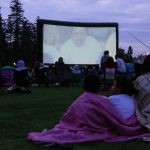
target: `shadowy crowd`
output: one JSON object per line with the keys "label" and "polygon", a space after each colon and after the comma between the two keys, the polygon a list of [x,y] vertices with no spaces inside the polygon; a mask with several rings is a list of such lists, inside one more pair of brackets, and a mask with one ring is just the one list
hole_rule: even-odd
{"label": "shadowy crowd", "polygon": [[0,87],[7,87],[9,92],[31,92],[32,87],[41,86],[49,87],[50,86],[61,86],[59,87],[68,86],[72,86],[78,84],[80,84],[87,75],[96,75],[100,78],[101,82],[101,89],[104,90],[110,90],[117,76],[125,76],[128,78],[133,79],[140,75],[142,72],[142,68],[139,64],[131,63],[127,63],[118,55],[115,56],[116,61],[115,62],[113,57],[109,56],[109,51],[104,51],[104,55],[101,59],[101,61],[99,65],[78,65],[80,64],[71,65],[65,64],[62,57],[61,57],[53,64],[45,65],[39,61],[35,62],[34,67],[26,66],[24,61],[22,60],[18,60],[17,64],[15,67],[9,66],[5,66],[0,68]]}

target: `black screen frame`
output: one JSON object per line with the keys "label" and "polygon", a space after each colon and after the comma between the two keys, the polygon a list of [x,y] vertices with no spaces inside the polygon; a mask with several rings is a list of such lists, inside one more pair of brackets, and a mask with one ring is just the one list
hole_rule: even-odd
{"label": "black screen frame", "polygon": [[[116,22],[76,22],[64,21],[52,20],[38,19],[37,22],[37,44],[38,54],[38,58],[42,63],[43,61],[43,48],[42,44],[43,40],[43,28],[44,24],[53,25],[65,26],[69,26],[74,27],[72,26],[79,27],[115,27],[116,29],[116,50],[118,49],[119,45],[119,24]],[[117,51],[116,52],[117,54]]]}

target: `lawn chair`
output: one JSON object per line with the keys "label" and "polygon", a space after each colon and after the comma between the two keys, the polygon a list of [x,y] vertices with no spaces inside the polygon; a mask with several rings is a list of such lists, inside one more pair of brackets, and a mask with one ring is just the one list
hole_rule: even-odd
{"label": "lawn chair", "polygon": [[13,84],[14,70],[15,68],[10,66],[6,66],[1,68],[0,69],[0,86],[3,87],[7,87],[5,88],[12,86]]}
{"label": "lawn chair", "polygon": [[109,90],[113,84],[116,77],[116,68],[106,68],[104,71],[102,79],[104,86],[104,90]]}
{"label": "lawn chair", "polygon": [[14,72],[14,84],[11,89],[11,86],[9,90],[8,88],[8,92],[11,93],[29,93],[31,92],[30,83],[28,75],[28,71],[29,70],[25,69],[20,71],[16,70]]}

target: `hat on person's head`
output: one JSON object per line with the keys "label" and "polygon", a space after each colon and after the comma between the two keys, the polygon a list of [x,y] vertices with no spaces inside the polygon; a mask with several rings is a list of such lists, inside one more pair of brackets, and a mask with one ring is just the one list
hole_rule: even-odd
{"label": "hat on person's head", "polygon": [[22,60],[18,60],[17,65],[17,67],[25,67],[25,62]]}
{"label": "hat on person's head", "polygon": [[104,55],[109,55],[109,51],[107,50],[105,50],[104,53]]}
{"label": "hat on person's head", "polygon": [[26,69],[25,66],[25,62],[22,60],[18,60],[17,65],[17,66],[16,70],[20,71]]}

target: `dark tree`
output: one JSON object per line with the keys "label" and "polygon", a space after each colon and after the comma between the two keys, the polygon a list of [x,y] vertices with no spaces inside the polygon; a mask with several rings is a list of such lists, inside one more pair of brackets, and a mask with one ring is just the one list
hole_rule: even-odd
{"label": "dark tree", "polygon": [[15,60],[18,59],[19,59],[22,46],[21,40],[20,36],[21,37],[22,28],[23,24],[23,12],[25,11],[23,11],[21,2],[18,0],[12,0],[10,5],[10,9],[11,13],[8,17],[7,31],[8,35],[7,36],[8,40],[12,47],[13,52],[14,56],[13,54]]}
{"label": "dark tree", "polygon": [[23,59],[28,63],[33,63],[34,57],[35,54],[33,53],[34,49],[35,36],[34,33],[34,24],[30,23],[25,17],[24,19],[22,29],[21,37],[22,47],[22,51],[21,53],[24,58],[21,59]]}
{"label": "dark tree", "polygon": [[39,53],[37,42],[38,44],[37,35],[37,22],[40,17],[38,16],[34,22],[32,28],[32,32],[33,38],[32,36],[33,40],[33,47],[32,54],[34,55],[31,55],[35,57],[33,57],[34,61],[39,61],[40,55],[39,57],[40,53],[40,51]]}
{"label": "dark tree", "polygon": [[22,5],[20,1],[21,0],[11,0],[10,7],[10,11],[11,13],[9,14],[7,19],[3,20],[0,11],[0,54],[1,52],[0,59],[0,65],[4,60],[5,64],[10,64],[13,62],[18,60],[19,59],[24,59],[27,64],[31,64],[40,58],[39,56],[39,52],[37,48],[37,21],[39,18],[38,16],[34,23],[31,23],[28,19],[24,17],[24,10],[22,9]]}
{"label": "dark tree", "polygon": [[6,49],[6,47],[7,43],[6,45],[5,34],[5,20],[2,19],[1,10],[1,6],[0,8],[0,64],[3,65],[6,60],[5,61],[6,57],[5,55]]}

